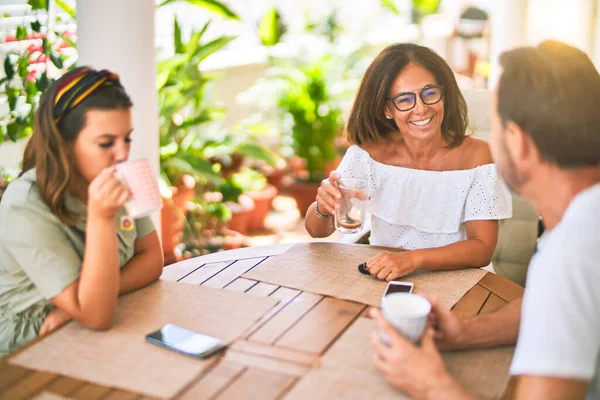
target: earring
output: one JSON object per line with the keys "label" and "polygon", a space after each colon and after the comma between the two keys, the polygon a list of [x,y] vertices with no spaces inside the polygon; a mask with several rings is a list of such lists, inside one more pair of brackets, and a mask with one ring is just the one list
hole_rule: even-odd
{"label": "earring", "polygon": [[390,120],[393,118],[389,115],[386,115],[386,117],[389,121]]}

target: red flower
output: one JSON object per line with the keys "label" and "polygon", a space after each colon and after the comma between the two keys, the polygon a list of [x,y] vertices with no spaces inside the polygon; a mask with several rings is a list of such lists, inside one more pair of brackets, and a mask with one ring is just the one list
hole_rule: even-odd
{"label": "red flower", "polygon": [[37,73],[34,69],[33,71],[29,72],[26,78],[29,82],[35,82],[37,77]]}
{"label": "red flower", "polygon": [[36,52],[43,52],[43,50],[42,46],[38,45],[31,44],[27,49],[27,52],[30,54]]}

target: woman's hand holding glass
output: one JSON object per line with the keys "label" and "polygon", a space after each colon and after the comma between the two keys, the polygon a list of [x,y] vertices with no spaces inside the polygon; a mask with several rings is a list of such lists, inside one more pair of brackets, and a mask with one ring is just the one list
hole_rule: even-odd
{"label": "woman's hand holding glass", "polygon": [[327,179],[324,179],[318,189],[316,199],[319,212],[326,215],[333,215],[337,207],[339,207],[339,201],[341,198],[340,190],[338,189],[337,182],[341,177],[337,171],[332,171]]}
{"label": "woman's hand holding glass", "polygon": [[90,215],[106,219],[113,219],[121,208],[123,208],[126,202],[131,196],[129,189],[125,186],[114,176],[115,168],[110,167],[105,169],[93,179],[88,188],[88,208]]}

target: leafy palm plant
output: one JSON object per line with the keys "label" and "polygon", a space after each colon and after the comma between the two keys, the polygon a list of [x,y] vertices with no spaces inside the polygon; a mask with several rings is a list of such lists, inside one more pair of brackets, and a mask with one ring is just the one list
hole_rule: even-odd
{"label": "leafy palm plant", "polygon": [[158,7],[160,7],[176,2],[185,2],[194,5],[199,6],[217,15],[230,19],[238,20],[240,19],[235,12],[234,12],[224,3],[217,0],[163,0]]}
{"label": "leafy palm plant", "polygon": [[210,162],[204,158],[203,152],[204,142],[198,134],[197,128],[203,124],[220,119],[224,116],[224,109],[208,104],[206,98],[207,86],[214,78],[203,73],[199,67],[200,63],[210,55],[221,49],[236,37],[224,36],[203,43],[202,39],[210,23],[205,24],[199,31],[192,33],[187,43],[182,40],[180,25],[175,17],[174,22],[174,57],[158,62],[158,76],[157,80],[159,104],[160,150],[161,176],[171,185],[177,185],[183,174],[189,174],[199,179],[216,181],[220,176],[214,171]]}
{"label": "leafy palm plant", "polygon": [[161,177],[168,186],[178,186],[183,175],[188,174],[193,176],[202,183],[217,186],[221,181],[220,169],[224,159],[234,154],[264,161],[274,166],[278,158],[264,147],[254,142],[248,128],[241,126],[234,127],[230,132],[222,132],[217,135],[209,135],[203,125],[222,119],[226,109],[211,104],[207,95],[208,87],[216,77],[203,72],[200,67],[203,60],[221,49],[233,40],[235,36],[222,36],[204,43],[203,38],[211,22],[206,24],[198,31],[192,33],[188,42],[182,40],[181,29],[177,19],[174,18],[174,56],[158,63],[158,84],[160,140],[160,155]]}

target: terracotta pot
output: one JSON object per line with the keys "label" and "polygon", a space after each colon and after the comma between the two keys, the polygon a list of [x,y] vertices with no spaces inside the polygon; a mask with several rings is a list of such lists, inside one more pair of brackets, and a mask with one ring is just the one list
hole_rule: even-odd
{"label": "terracotta pot", "polygon": [[244,244],[245,236],[240,233],[229,229],[224,230],[225,235],[223,243],[223,250],[231,250],[241,248]]}
{"label": "terracotta pot", "polygon": [[248,230],[248,222],[250,215],[254,210],[255,206],[253,199],[245,194],[243,194],[238,198],[238,203],[228,202],[227,205],[230,209],[232,213],[232,217],[227,223],[227,227],[232,230],[236,231],[242,234],[246,234]]}
{"label": "terracotta pot", "polygon": [[269,185],[271,185],[277,189],[278,191],[281,190],[282,186],[282,180],[286,173],[285,167],[280,169],[274,169],[269,173],[266,176],[267,181]]}
{"label": "terracotta pot", "polygon": [[329,177],[329,175],[332,171],[337,170],[342,159],[338,157],[337,159],[332,162],[328,163],[325,167],[324,175],[325,177]]}
{"label": "terracotta pot", "polygon": [[185,212],[185,203],[190,200],[194,198],[195,194],[195,181],[193,177],[189,175],[183,175],[181,180],[181,184],[176,187],[171,187],[172,194],[172,198],[174,202],[176,207]]}
{"label": "terracotta pot", "polygon": [[290,168],[292,173],[296,175],[300,174],[304,171],[306,171],[306,160],[297,156],[291,156],[288,160],[288,164]]}
{"label": "terracotta pot", "polygon": [[175,251],[180,242],[184,227],[184,222],[185,216],[175,204],[172,198],[163,198],[163,207],[161,210],[161,241],[166,265],[179,261]]}
{"label": "terracotta pot", "polygon": [[317,193],[320,183],[296,181],[290,185],[290,191],[291,195],[296,201],[298,209],[302,217],[305,217],[307,210],[311,204],[315,201]]}
{"label": "terracotta pot", "polygon": [[286,174],[289,174],[292,168],[282,159],[278,161],[276,166],[263,165],[262,171],[265,176],[267,180],[268,184],[272,185],[279,191],[283,190],[282,189],[283,184],[282,180]]}
{"label": "terracotta pot", "polygon": [[227,223],[227,228],[237,231],[241,233],[246,233],[248,229],[248,224],[249,210],[237,212],[232,212],[232,217]]}
{"label": "terracotta pot", "polygon": [[257,230],[265,230],[265,220],[269,211],[271,210],[273,201],[278,192],[275,186],[269,184],[261,192],[250,192],[246,193],[249,197],[253,199],[255,207],[248,217],[247,225],[248,231]]}

